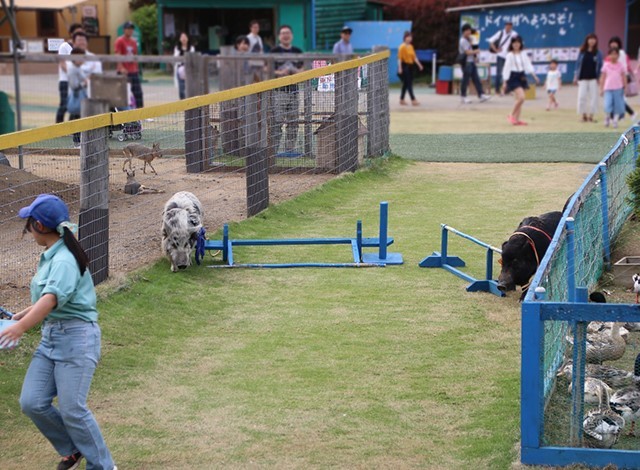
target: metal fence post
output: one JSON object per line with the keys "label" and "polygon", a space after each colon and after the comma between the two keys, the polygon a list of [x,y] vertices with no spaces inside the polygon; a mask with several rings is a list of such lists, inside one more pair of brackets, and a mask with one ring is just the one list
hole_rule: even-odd
{"label": "metal fence post", "polygon": [[[188,173],[199,173],[204,170],[205,156],[204,142],[202,137],[204,133],[203,124],[203,108],[185,110],[185,151],[186,169]],[[204,94],[205,84],[202,79],[206,70],[205,66],[206,62],[200,53],[187,53],[185,56],[185,76],[186,97],[192,97]]]}
{"label": "metal fence post", "polygon": [[357,69],[349,69],[335,74],[335,99],[336,133],[337,170],[339,174],[346,171],[356,171],[358,164],[358,108]]}
{"label": "metal fence post", "polygon": [[[574,333],[573,338],[574,343],[573,348],[573,361],[571,399],[572,404],[570,426],[570,441],[572,445],[577,447],[582,446],[584,406],[584,385],[586,358],[586,342],[587,322],[573,322]],[[576,301],[585,303],[588,302],[588,292],[586,288],[582,287],[576,289]]]}
{"label": "metal fence post", "polygon": [[[107,127],[81,132],[81,147],[80,204],[78,240],[90,259],[89,267],[94,283],[98,284],[106,279],[109,274],[109,191],[108,187],[109,179],[109,160],[108,131]],[[108,105],[107,101],[87,99],[82,102],[81,113],[83,117],[100,114],[108,112]]]}
{"label": "metal fence post", "polygon": [[390,150],[389,138],[390,122],[389,91],[388,60],[386,58],[380,61],[380,69],[379,73],[380,77],[380,82],[379,97],[381,105],[381,121],[380,125],[381,133],[380,145],[381,155],[387,154]]}
{"label": "metal fence post", "polygon": [[[522,337],[521,345],[521,463],[531,463],[533,455],[540,449],[543,421],[544,406],[543,387],[543,366],[542,362],[543,352],[544,325],[541,319],[540,310],[541,304],[538,300],[534,302],[524,302],[522,307],[521,324]],[[536,299],[544,300],[545,296],[544,289],[540,290],[536,288]]]}
{"label": "metal fence post", "polygon": [[575,280],[575,233],[574,225],[575,219],[569,216],[566,220],[567,242],[567,284],[568,302],[575,302],[575,289],[576,285]]}
{"label": "metal fence post", "polygon": [[367,147],[367,156],[382,156],[388,149],[388,133],[384,127],[387,122],[388,110],[388,86],[386,69],[386,61],[377,61],[369,64],[368,75],[367,104],[367,128],[368,132]]}
{"label": "metal fence post", "polygon": [[610,240],[609,227],[609,211],[608,188],[607,167],[606,163],[600,163],[599,167],[600,177],[601,202],[602,206],[601,208],[602,220],[604,261],[605,269],[609,270],[611,267]]}
{"label": "metal fence post", "polygon": [[[304,141],[304,156],[308,158],[313,157],[313,149],[312,145],[313,141],[313,131],[312,127],[313,113],[313,96],[312,81],[308,81],[304,83],[303,107],[304,125],[303,129]],[[310,65],[307,69],[311,69]]]}
{"label": "metal fence post", "polygon": [[244,119],[245,125],[243,152],[246,159],[246,181],[247,213],[248,217],[255,215],[268,207],[269,203],[269,181],[266,134],[262,129],[266,124],[261,119],[261,110],[266,94],[256,94],[245,97]]}

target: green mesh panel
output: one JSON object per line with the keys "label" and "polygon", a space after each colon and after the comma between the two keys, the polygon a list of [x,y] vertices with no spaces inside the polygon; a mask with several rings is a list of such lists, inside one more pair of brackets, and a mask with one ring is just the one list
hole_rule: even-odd
{"label": "green mesh panel", "polygon": [[[602,274],[605,266],[604,251],[602,196],[600,171],[594,170],[585,180],[574,206],[569,209],[569,213],[575,220],[575,274],[576,286],[583,286],[591,289],[596,285]],[[629,200],[629,189],[626,183],[626,176],[635,169],[634,130],[629,129],[613,150],[600,163],[606,165],[609,235],[612,243],[615,239],[632,210]],[[549,402],[550,396],[555,384],[556,373],[564,358],[566,346],[565,337],[569,330],[569,323],[548,321],[544,323],[543,366],[545,404]],[[556,301],[568,301],[567,276],[567,239],[565,227],[548,263],[540,267],[544,270],[539,284],[531,286],[532,290],[539,286],[545,287],[547,300]]]}

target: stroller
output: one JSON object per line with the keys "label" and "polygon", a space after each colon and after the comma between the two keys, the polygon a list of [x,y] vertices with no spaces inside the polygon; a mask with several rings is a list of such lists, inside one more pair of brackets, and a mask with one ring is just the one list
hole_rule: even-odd
{"label": "stroller", "polygon": [[[142,137],[142,126],[141,121],[132,121],[127,123],[109,126],[109,138],[112,138],[116,132],[117,133],[116,137],[119,142],[123,142],[127,140],[140,140]],[[116,108],[111,109],[113,112],[124,111],[136,108],[135,103],[135,99],[130,90],[130,86],[128,86],[128,98],[129,106],[120,109]]]}
{"label": "stroller", "polygon": [[[142,125],[140,121],[127,122],[127,123],[109,126],[109,138],[113,137],[114,133],[118,132],[116,137],[119,142],[123,142],[127,140],[140,140],[142,137]],[[127,110],[131,108],[124,108],[120,109],[114,108],[115,112]]]}

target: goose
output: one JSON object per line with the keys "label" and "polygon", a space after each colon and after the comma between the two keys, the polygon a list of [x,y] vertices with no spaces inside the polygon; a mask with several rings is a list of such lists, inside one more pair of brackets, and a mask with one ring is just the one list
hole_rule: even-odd
{"label": "goose", "polygon": [[[599,404],[602,396],[606,392],[610,396],[613,391],[605,382],[599,379],[590,377],[585,377],[584,384],[584,402],[588,404]],[[570,383],[568,390],[570,394],[572,390],[572,383]]]}
{"label": "goose", "polygon": [[635,361],[634,370],[634,384],[616,391],[611,397],[609,402],[612,409],[624,418],[627,423],[632,423],[627,434],[630,436],[635,436],[635,421],[640,419],[640,354],[638,354]]}
{"label": "goose", "polygon": [[[608,365],[592,364],[586,364],[585,371],[585,377],[598,378],[614,389],[628,386],[634,384],[634,373]],[[557,374],[558,377],[566,377],[570,383],[572,380],[573,365],[571,360],[569,360],[563,365],[562,365]]]}
{"label": "goose", "polygon": [[[614,322],[609,322],[591,321],[587,326],[587,334],[604,333],[610,333],[610,331],[613,327]],[[628,344],[629,338],[629,333],[630,329],[626,325],[633,325],[630,323],[626,323],[620,327],[620,335]]]}
{"label": "goose", "polygon": [[584,446],[595,448],[604,448],[608,449],[617,443],[620,434],[625,425],[625,421],[623,417],[610,409],[609,401],[610,397],[607,389],[602,389],[603,393],[600,397],[598,408],[590,411],[584,416],[583,424],[584,442]]}
{"label": "goose", "polygon": [[[600,364],[604,361],[612,361],[620,359],[623,356],[626,349],[626,343],[624,339],[620,334],[620,330],[622,325],[620,322],[615,322],[610,331],[609,329],[591,334],[587,334],[586,343],[586,359],[588,363]],[[573,347],[573,335],[567,335],[565,339]],[[568,348],[570,353],[572,348]]]}

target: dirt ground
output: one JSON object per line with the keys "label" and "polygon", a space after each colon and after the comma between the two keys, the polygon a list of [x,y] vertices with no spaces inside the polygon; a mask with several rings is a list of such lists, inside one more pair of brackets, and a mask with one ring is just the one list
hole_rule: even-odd
{"label": "dirt ground", "polygon": [[[201,200],[205,211],[204,225],[210,233],[228,222],[246,219],[246,184],[244,173],[217,173],[187,174],[183,158],[165,158],[152,162],[159,175],[143,174],[139,164],[135,178],[144,185],[164,192],[155,194],[129,195],[123,193],[127,175],[122,172],[122,158],[111,157],[109,183],[109,261],[110,277],[129,272],[161,257],[160,243],[161,213],[165,202],[175,192],[185,190],[192,192]],[[0,165],[0,305],[11,310],[23,308],[29,302],[29,282],[35,271],[40,250],[29,236],[20,238],[24,224],[17,216],[18,210],[32,201],[35,195],[45,192],[56,193],[70,205],[72,221],[77,222],[80,196],[79,180],[80,156],[30,155],[28,168],[18,171],[17,156],[8,156],[12,167]],[[270,176],[270,203],[275,204],[294,197],[319,185],[336,175],[308,175],[278,174]]]}

